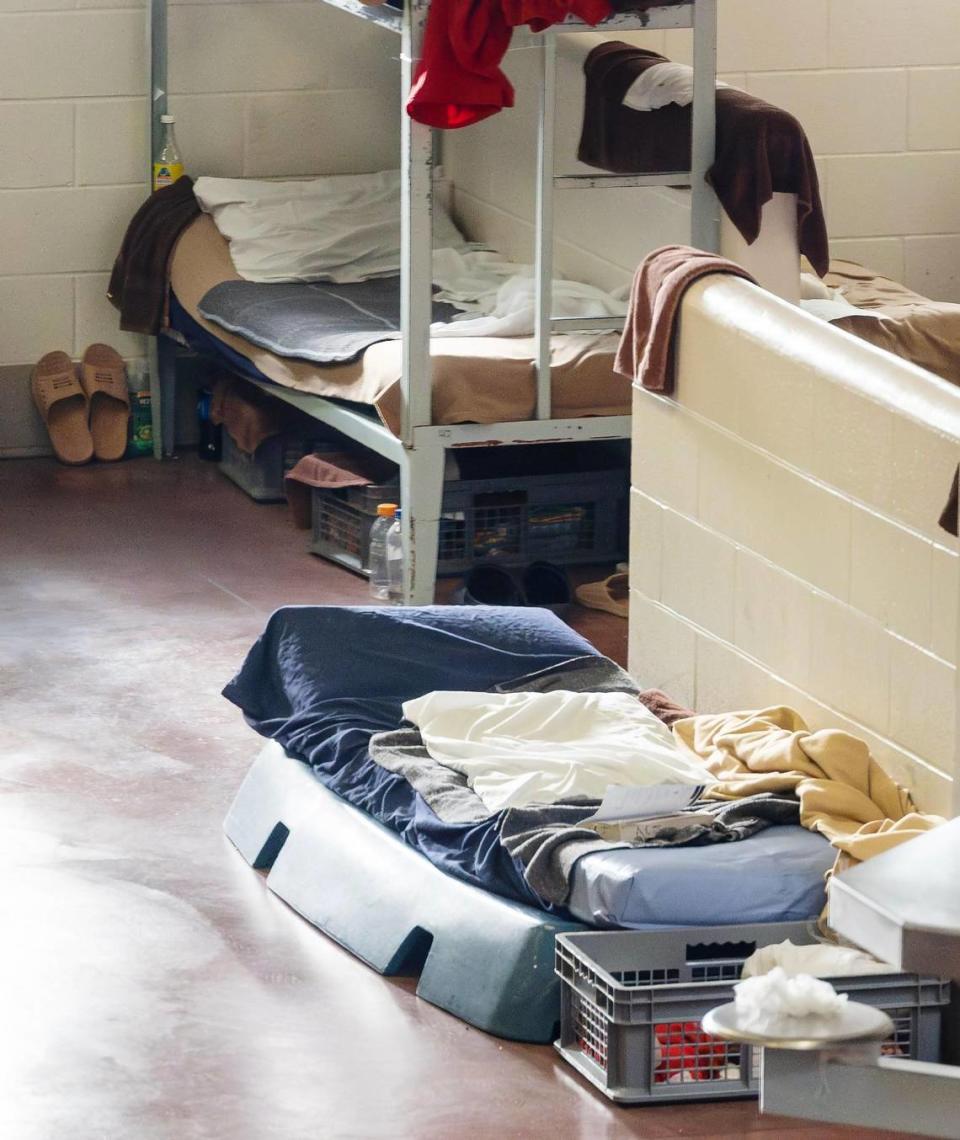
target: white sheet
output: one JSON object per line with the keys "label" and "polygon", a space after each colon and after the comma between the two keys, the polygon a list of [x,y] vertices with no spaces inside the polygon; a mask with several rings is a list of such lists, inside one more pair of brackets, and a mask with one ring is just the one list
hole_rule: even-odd
{"label": "white sheet", "polygon": [[[434,251],[433,264],[434,284],[440,289],[434,299],[447,302],[463,310],[465,314],[449,324],[433,324],[431,335],[442,336],[508,337],[533,335],[535,320],[535,284],[532,267],[503,261],[498,254],[486,251],[463,252],[446,249]],[[625,302],[593,286],[579,282],[557,279],[552,284],[552,315],[557,318],[625,317],[627,310]]]}
{"label": "white sheet", "polygon": [[582,693],[568,692],[496,694],[440,690],[403,704],[404,716],[419,728],[426,748],[435,760],[465,775],[470,786],[491,811],[537,803],[550,803],[579,796],[601,799],[609,786],[670,783],[699,784],[714,782],[704,768],[676,745],[669,729],[634,697],[623,693]]}

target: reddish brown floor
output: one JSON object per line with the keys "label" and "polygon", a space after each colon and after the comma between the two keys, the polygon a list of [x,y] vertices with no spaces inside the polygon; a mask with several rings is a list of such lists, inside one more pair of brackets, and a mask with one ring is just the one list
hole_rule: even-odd
{"label": "reddish brown floor", "polygon": [[[549,1047],[521,1046],[490,1038],[415,998],[412,982],[384,980],[311,928],[272,896],[224,839],[219,824],[257,744],[235,709],[217,695],[274,606],[286,603],[357,603],[367,600],[361,580],[305,554],[303,536],[289,529],[283,507],[256,507],[211,468],[190,458],[159,465],[150,460],[70,471],[41,460],[0,463],[0,682],[3,734],[0,740],[0,994],[0,1136],[13,1140],[285,1140],[501,1138],[736,1137],[759,1132],[816,1138],[880,1135],[759,1117],[752,1102],[631,1110],[616,1109],[571,1072]],[[581,614],[575,624],[609,653],[623,656],[626,623],[610,616]]]}

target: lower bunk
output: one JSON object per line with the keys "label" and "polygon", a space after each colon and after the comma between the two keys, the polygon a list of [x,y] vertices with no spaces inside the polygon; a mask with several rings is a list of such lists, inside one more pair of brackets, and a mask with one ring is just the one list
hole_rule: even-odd
{"label": "lower bunk", "polygon": [[[226,818],[226,833],[249,865],[268,871],[267,886],[301,915],[382,974],[419,974],[418,995],[481,1029],[519,1041],[559,1041],[558,1047],[580,1071],[614,1098],[631,1101],[756,1093],[756,1068],[747,1054],[704,1061],[703,1042],[688,1039],[709,1007],[728,999],[742,963],[756,948],[785,940],[811,943],[835,851],[822,837],[792,824],[774,824],[744,839],[701,846],[630,847],[590,841],[581,829],[536,815],[537,807],[479,811],[464,780],[442,782],[410,738],[403,704],[433,691],[529,691],[532,676],[542,693],[589,670],[595,686],[621,682],[615,667],[547,610],[496,607],[366,608],[302,607],[279,610],[225,692],[268,743],[255,761]],[[599,927],[639,941],[626,949],[629,970],[576,943],[583,933]],[[872,997],[887,1008],[915,1007],[898,975]],[[935,1035],[913,1031],[906,1046],[912,1056],[935,1056]],[[619,1051],[629,1047],[634,1076],[624,1084]],[[630,988],[626,1004],[603,996],[610,988]],[[664,716],[681,712],[660,697],[658,707]],[[647,1068],[642,1088],[635,1081],[637,1063]],[[629,1033],[617,1027],[626,1008]]]}

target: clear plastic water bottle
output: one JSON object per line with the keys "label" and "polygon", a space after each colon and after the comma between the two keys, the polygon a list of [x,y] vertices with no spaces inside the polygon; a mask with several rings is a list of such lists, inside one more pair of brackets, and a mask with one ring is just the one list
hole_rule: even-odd
{"label": "clear plastic water bottle", "polygon": [[387,536],[393,522],[397,507],[395,503],[383,503],[378,505],[376,518],[371,526],[369,546],[369,587],[372,598],[385,601],[390,598],[387,556]]}
{"label": "clear plastic water bottle", "polygon": [[153,187],[155,191],[171,185],[184,175],[184,165],[177,144],[175,134],[175,117],[171,115],[162,115],[160,120],[163,127],[163,136],[160,149],[153,164]]}
{"label": "clear plastic water bottle", "polygon": [[402,604],[404,597],[404,557],[402,533],[401,510],[397,509],[386,537],[386,555],[388,575],[388,592],[389,600],[395,604]]}

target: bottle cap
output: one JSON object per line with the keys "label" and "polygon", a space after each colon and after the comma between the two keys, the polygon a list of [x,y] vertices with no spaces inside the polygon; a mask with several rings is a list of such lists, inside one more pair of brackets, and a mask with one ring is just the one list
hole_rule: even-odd
{"label": "bottle cap", "polygon": [[398,509],[397,504],[391,503],[380,503],[377,508],[377,513],[379,517],[393,517]]}
{"label": "bottle cap", "polygon": [[160,116],[160,120],[161,124],[175,124],[175,116],[169,114],[165,114]]}

